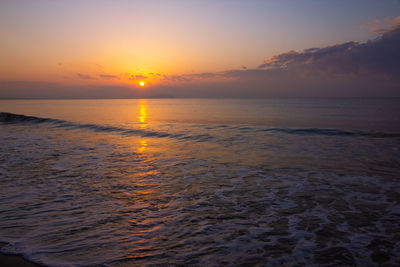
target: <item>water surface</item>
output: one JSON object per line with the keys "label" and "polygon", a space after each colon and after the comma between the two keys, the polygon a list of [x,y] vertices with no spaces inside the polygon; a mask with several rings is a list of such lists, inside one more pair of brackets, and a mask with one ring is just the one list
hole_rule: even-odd
{"label": "water surface", "polygon": [[6,100],[0,103],[0,120],[0,241],[8,242],[1,252],[20,254],[33,261],[51,266],[86,265],[126,266],[179,265],[211,266],[226,265],[311,265],[330,264],[370,266],[382,264],[400,264],[399,228],[400,202],[400,99],[219,99],[148,99],[144,100]]}

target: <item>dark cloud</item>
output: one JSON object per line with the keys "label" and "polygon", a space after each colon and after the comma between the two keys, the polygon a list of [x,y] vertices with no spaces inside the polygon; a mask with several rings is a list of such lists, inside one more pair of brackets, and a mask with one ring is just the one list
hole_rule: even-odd
{"label": "dark cloud", "polygon": [[309,75],[325,74],[336,75],[362,75],[360,74],[397,76],[400,72],[400,27],[384,32],[380,37],[365,43],[350,42],[319,48],[312,48],[300,52],[292,51],[274,56],[265,61],[258,67],[262,69],[277,69],[288,70]]}
{"label": "dark cloud", "polygon": [[[186,81],[178,95],[185,95],[189,97],[201,96],[218,97],[361,97],[379,97],[400,96],[400,26],[386,31],[377,38],[364,43],[349,42],[318,48],[312,48],[301,51],[291,51],[274,56],[265,61],[256,69],[240,69],[214,73],[182,75],[177,77],[169,77],[170,80],[179,81]],[[199,85],[195,84],[194,78],[208,81]]]}
{"label": "dark cloud", "polygon": [[81,79],[87,80],[94,79],[95,79],[95,78],[89,75],[80,73],[76,73],[77,76]]}
{"label": "dark cloud", "polygon": [[350,41],[345,43],[332,45],[320,48],[311,48],[301,51],[291,51],[273,56],[266,60],[256,69],[244,68],[219,72],[211,72],[164,76],[164,80],[176,82],[194,83],[198,80],[209,81],[225,81],[233,87],[239,85],[255,88],[262,94],[279,89],[293,92],[297,88],[302,91],[304,87],[313,87],[320,86],[326,88],[339,84],[343,87],[344,83],[360,88],[365,85],[362,81],[378,85],[385,79],[385,84],[395,83],[400,78],[400,27],[396,27],[383,33],[377,38],[364,43]]}

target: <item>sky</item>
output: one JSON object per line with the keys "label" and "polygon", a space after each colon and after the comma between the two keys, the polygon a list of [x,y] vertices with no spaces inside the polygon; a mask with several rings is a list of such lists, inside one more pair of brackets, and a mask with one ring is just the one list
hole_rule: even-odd
{"label": "sky", "polygon": [[1,0],[0,5],[0,98],[130,98],[153,97],[400,97],[400,0],[367,1],[343,0],[332,1],[314,0],[282,1],[197,0],[142,1],[102,0],[91,1],[59,0]]}

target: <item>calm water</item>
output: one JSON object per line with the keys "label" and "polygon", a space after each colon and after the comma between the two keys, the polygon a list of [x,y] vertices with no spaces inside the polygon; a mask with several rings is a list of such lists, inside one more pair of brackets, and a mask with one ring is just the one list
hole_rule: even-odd
{"label": "calm water", "polygon": [[103,265],[108,266],[164,266],[168,264],[192,266],[249,266],[312,265],[329,264],[371,266],[382,264],[400,264],[400,116],[400,99],[266,100],[153,99],[149,100],[36,100],[0,101],[0,119],[0,241],[8,243],[1,252],[20,254],[35,262],[53,266]]}

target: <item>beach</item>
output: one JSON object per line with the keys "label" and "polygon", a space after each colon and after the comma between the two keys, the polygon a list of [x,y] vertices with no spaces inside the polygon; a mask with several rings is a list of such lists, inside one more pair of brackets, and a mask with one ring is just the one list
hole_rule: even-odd
{"label": "beach", "polygon": [[[42,266],[37,264],[28,261],[21,256],[19,255],[12,255],[0,253],[0,265],[6,267],[37,267]],[[7,244],[1,243],[0,243],[0,249]]]}

